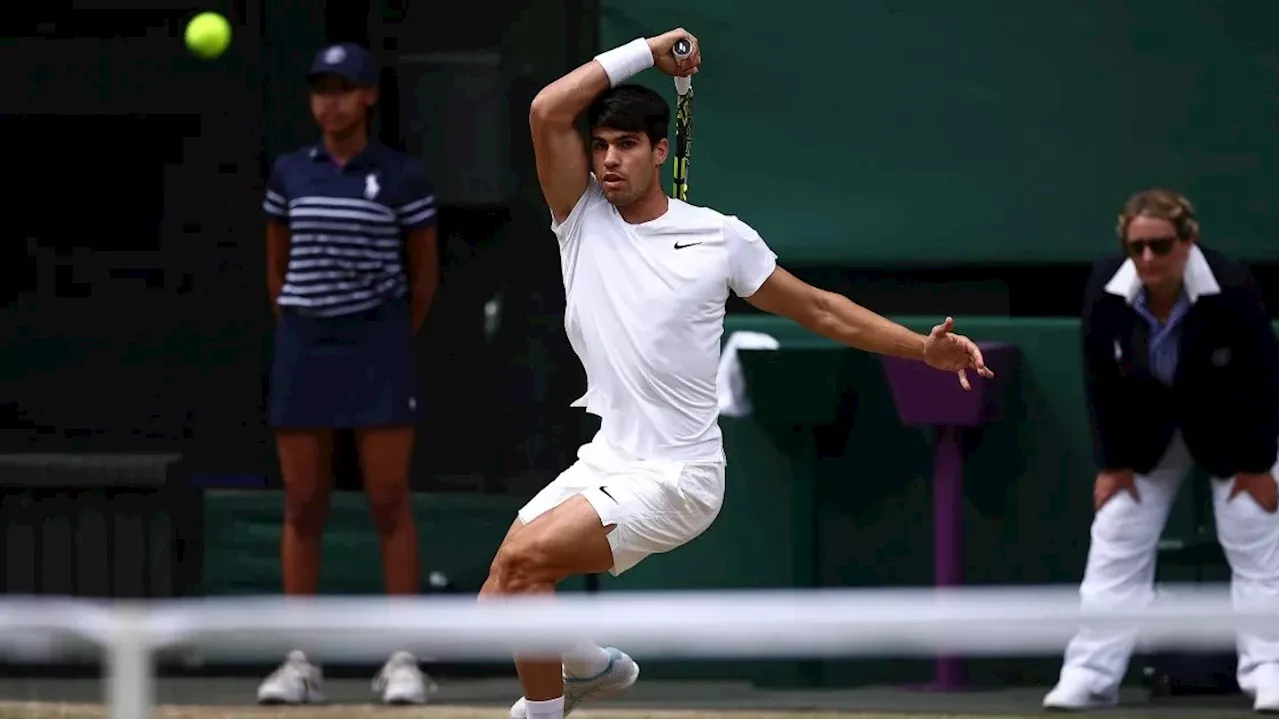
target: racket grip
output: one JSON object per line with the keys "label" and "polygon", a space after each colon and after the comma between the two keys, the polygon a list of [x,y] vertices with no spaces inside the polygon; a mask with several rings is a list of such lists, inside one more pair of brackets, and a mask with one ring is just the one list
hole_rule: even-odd
{"label": "racket grip", "polygon": [[[692,47],[690,42],[686,38],[676,42],[672,49],[674,57],[678,60],[683,60],[688,58],[692,52]],[[688,93],[691,88],[691,77],[676,77],[674,80],[676,90],[679,95],[684,95]]]}

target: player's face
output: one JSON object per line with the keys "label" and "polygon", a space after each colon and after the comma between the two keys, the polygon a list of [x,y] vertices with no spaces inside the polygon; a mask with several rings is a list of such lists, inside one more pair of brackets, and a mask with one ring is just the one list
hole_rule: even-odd
{"label": "player's face", "polygon": [[625,206],[642,198],[656,186],[658,168],[666,161],[668,142],[664,139],[654,146],[644,133],[619,131],[601,128],[592,131],[591,150],[593,171],[600,182],[607,200],[615,206]]}
{"label": "player's face", "polygon": [[1175,289],[1181,281],[1192,242],[1178,238],[1175,228],[1169,221],[1152,217],[1140,216],[1133,219],[1128,226],[1126,248],[1129,257],[1133,259],[1138,275],[1144,286],[1150,289]]}
{"label": "player's face", "polygon": [[344,78],[333,76],[323,76],[310,83],[310,108],[315,120],[323,132],[330,135],[342,136],[355,131],[364,125],[368,108],[376,102],[376,89],[359,87]]}

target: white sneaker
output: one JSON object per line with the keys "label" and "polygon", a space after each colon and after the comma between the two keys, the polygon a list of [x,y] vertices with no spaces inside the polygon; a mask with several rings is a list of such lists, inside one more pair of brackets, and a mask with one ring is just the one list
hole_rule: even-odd
{"label": "white sneaker", "polygon": [[374,679],[372,686],[373,691],[381,692],[383,703],[389,705],[418,705],[425,704],[429,693],[436,691],[437,685],[429,676],[420,670],[416,658],[408,652],[400,651],[393,654]]}
{"label": "white sneaker", "polygon": [[[593,677],[584,679],[564,677],[564,715],[568,715],[579,702],[586,700],[603,699],[615,696],[635,684],[639,675],[639,665],[628,655],[613,647],[606,647],[605,651],[610,655],[610,662],[601,673]],[[522,697],[511,707],[510,714],[511,719],[527,719],[526,700]]]}
{"label": "white sneaker", "polygon": [[1280,713],[1280,688],[1275,684],[1266,684],[1258,689],[1256,693],[1253,708],[1256,713],[1263,714],[1275,714]]}
{"label": "white sneaker", "polygon": [[285,662],[262,682],[258,690],[258,703],[268,705],[289,705],[320,704],[325,702],[323,691],[323,678],[321,670],[310,662],[301,651],[293,651],[288,656]]}
{"label": "white sneaker", "polygon": [[1090,691],[1083,683],[1061,680],[1045,697],[1043,701],[1043,707],[1048,710],[1067,711],[1080,711],[1112,707],[1117,704],[1117,697],[1100,694]]}

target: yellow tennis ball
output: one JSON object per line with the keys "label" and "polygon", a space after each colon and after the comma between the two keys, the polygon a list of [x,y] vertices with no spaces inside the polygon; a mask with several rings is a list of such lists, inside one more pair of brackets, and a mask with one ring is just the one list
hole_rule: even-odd
{"label": "yellow tennis ball", "polygon": [[221,15],[214,12],[204,12],[197,15],[186,25],[184,36],[186,46],[193,54],[202,59],[214,59],[221,55],[230,44],[232,31],[229,22]]}

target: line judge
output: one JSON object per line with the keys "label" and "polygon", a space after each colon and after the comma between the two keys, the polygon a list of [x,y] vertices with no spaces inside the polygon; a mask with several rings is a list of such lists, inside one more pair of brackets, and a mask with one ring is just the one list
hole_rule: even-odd
{"label": "line judge", "polygon": [[[1235,605],[1278,609],[1277,490],[1278,381],[1277,340],[1248,267],[1200,244],[1200,228],[1192,203],[1176,192],[1157,188],[1137,193],[1126,202],[1116,228],[1124,255],[1098,262],[1088,285],[1082,324],[1086,390],[1098,472],[1094,487],[1095,516],[1081,594],[1085,608],[1102,609],[1148,602],[1153,596],[1157,544],[1181,483],[1195,463],[1210,473],[1217,536],[1232,570],[1231,591]],[[1086,626],[1069,644],[1058,684],[1042,702],[1049,709],[1075,710],[1113,706],[1136,640],[1135,632],[1114,632]],[[1277,636],[1272,632],[1266,635],[1240,635],[1237,680],[1260,714],[1277,712]]]}

